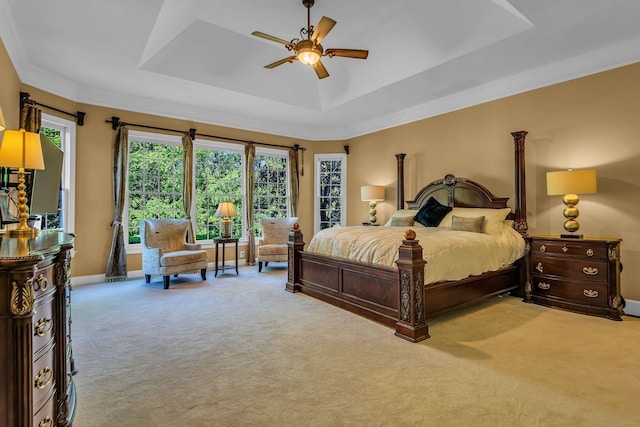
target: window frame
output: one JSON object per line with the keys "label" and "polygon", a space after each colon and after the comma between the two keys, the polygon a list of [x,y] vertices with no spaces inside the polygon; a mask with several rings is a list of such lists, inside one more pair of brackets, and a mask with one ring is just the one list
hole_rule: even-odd
{"label": "window frame", "polygon": [[63,163],[61,180],[61,184],[63,196],[62,205],[63,217],[62,232],[74,234],[75,230],[76,166],[76,122],[42,112],[41,115],[41,126],[58,130],[61,132],[61,148],[63,152]]}
{"label": "window frame", "polygon": [[341,192],[340,201],[341,205],[340,214],[340,226],[346,226],[347,220],[347,155],[343,153],[327,153],[323,154],[315,154],[314,159],[314,234],[320,231],[321,218],[320,217],[320,163],[324,161],[341,161],[341,181],[340,186]]}
{"label": "window frame", "polygon": [[[256,157],[260,155],[264,156],[268,156],[284,158],[286,163],[285,169],[286,175],[286,190],[287,208],[286,217],[291,217],[291,171],[289,154],[289,150],[284,149],[280,149],[261,147],[256,147],[255,154]],[[254,204],[256,195],[255,192],[255,178],[254,180],[254,188],[251,190],[254,191]],[[256,242],[260,239],[260,235],[256,234]],[[255,176],[255,169],[254,171],[254,178]],[[254,214],[255,217],[255,211]]]}
{"label": "window frame", "polygon": [[[246,244],[247,240],[245,223],[247,223],[246,202],[246,159],[244,146],[236,144],[213,140],[197,139],[193,141],[194,158],[194,162],[192,174],[192,180],[194,184],[192,188],[192,202],[191,216],[195,222],[197,208],[196,197],[196,189],[195,185],[196,179],[196,170],[195,149],[202,149],[234,152],[241,154],[241,198],[243,208],[239,216],[242,222],[242,236],[237,236],[239,239],[239,244]],[[196,240],[196,243],[202,244],[205,247],[214,247],[214,239],[206,239],[204,240]]]}
{"label": "window frame", "polygon": [[[170,145],[182,147],[182,138],[179,136],[141,131],[137,130],[128,130],[128,148],[129,146],[129,142],[133,139],[146,142],[158,144]],[[129,188],[129,164],[126,165],[125,190],[125,204],[123,208],[123,233],[125,241],[125,250],[130,254],[141,253],[141,243],[128,243],[129,227],[129,203],[130,199]],[[127,156],[129,159],[129,152]]]}

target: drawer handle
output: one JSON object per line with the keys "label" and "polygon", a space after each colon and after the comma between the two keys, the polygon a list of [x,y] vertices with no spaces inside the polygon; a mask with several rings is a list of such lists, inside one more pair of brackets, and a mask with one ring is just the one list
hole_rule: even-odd
{"label": "drawer handle", "polygon": [[52,326],[52,319],[48,318],[42,318],[38,320],[34,326],[34,335],[41,337],[44,336],[51,330]]}
{"label": "drawer handle", "polygon": [[53,375],[52,376],[53,371],[50,367],[46,367],[39,371],[35,378],[35,386],[39,389],[43,389],[52,381]]}
{"label": "drawer handle", "polygon": [[47,416],[47,417],[40,421],[38,425],[38,427],[49,427],[52,425],[52,421],[53,421],[51,417]]}
{"label": "drawer handle", "polygon": [[594,298],[598,297],[599,294],[597,290],[593,290],[585,289],[583,292],[584,296],[588,297],[589,298]]}
{"label": "drawer handle", "polygon": [[34,284],[34,289],[36,292],[41,290],[44,291],[46,290],[48,285],[48,281],[46,277],[44,275],[40,274],[36,280]]}
{"label": "drawer handle", "polygon": [[545,272],[544,271],[544,269],[541,262],[539,262],[536,267],[536,270],[540,272],[541,273]]}
{"label": "drawer handle", "polygon": [[591,257],[595,254],[594,253],[593,249],[589,248],[588,250],[587,248],[586,255],[590,257]]}
{"label": "drawer handle", "polygon": [[546,252],[546,247],[545,245],[541,245],[539,249],[541,253],[542,252]]}
{"label": "drawer handle", "polygon": [[565,246],[567,245],[563,246],[562,250],[565,254],[569,249]]}
{"label": "drawer handle", "polygon": [[594,267],[583,267],[583,273],[587,275],[597,275],[598,273],[598,269]]}
{"label": "drawer handle", "polygon": [[538,285],[539,288],[545,290],[551,289],[550,288],[550,284],[543,282],[539,282]]}

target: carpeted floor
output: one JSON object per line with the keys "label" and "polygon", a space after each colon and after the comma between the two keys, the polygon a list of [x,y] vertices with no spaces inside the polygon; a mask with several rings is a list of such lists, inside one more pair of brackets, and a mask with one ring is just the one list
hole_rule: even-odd
{"label": "carpeted floor", "polygon": [[243,267],[238,275],[208,273],[208,281],[199,281],[199,274],[173,277],[170,290],[164,290],[159,276],[147,285],[142,279],[116,283],[77,286],[72,293],[73,351],[79,373],[74,377],[79,397],[74,427],[211,426],[640,426],[640,365],[640,319],[626,316],[621,323],[522,303],[518,298],[506,297],[430,322],[430,339],[415,345],[393,336],[393,330],[306,296],[285,292],[286,269],[268,268],[258,275],[256,267]]}

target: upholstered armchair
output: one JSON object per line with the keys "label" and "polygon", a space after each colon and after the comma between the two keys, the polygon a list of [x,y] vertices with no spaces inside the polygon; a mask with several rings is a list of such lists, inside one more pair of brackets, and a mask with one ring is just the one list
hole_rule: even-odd
{"label": "upholstered armchair", "polygon": [[288,262],[288,243],[289,234],[294,224],[298,222],[298,217],[289,217],[287,218],[264,218],[260,220],[262,231],[262,237],[259,241],[257,248],[256,259],[258,263],[259,272],[262,272],[263,261],[266,268],[269,262]]}
{"label": "upholstered armchair", "polygon": [[206,280],[206,272],[208,261],[207,252],[198,244],[192,244],[186,243],[186,237],[188,226],[188,221],[184,219],[155,219],[140,221],[140,230],[142,253],[142,268],[146,283],[150,282],[150,275],[163,275],[164,289],[169,289],[170,275],[176,276],[180,273],[200,271],[202,280]]}

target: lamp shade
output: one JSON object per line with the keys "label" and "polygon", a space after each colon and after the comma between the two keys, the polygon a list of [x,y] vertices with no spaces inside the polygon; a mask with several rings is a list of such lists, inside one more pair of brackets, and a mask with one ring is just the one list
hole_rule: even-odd
{"label": "lamp shade", "polygon": [[587,169],[583,170],[574,170],[550,172],[546,173],[547,191],[547,195],[585,194],[597,192],[597,182],[595,169]]}
{"label": "lamp shade", "polygon": [[23,129],[18,131],[12,130],[5,130],[0,147],[0,166],[31,169],[44,169],[44,162],[42,148],[39,134],[31,132],[27,132]]}
{"label": "lamp shade", "polygon": [[232,202],[228,201],[224,201],[226,202],[221,202],[218,206],[217,210],[214,215],[214,216],[219,217],[229,217],[236,216],[237,214],[234,206]]}
{"label": "lamp shade", "polygon": [[384,186],[361,186],[361,201],[384,201]]}

